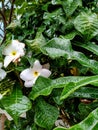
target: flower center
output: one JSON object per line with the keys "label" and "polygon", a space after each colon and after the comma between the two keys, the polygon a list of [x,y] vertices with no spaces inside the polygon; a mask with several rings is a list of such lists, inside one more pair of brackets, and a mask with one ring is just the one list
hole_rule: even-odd
{"label": "flower center", "polygon": [[11,54],[11,55],[15,56],[17,52],[16,51],[12,51]]}
{"label": "flower center", "polygon": [[39,74],[40,73],[36,71],[33,73],[36,78]]}

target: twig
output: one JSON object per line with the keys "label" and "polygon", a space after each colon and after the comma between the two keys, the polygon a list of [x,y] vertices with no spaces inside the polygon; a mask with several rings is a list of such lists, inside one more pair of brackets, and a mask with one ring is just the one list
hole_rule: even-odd
{"label": "twig", "polygon": [[8,21],[9,25],[11,23],[13,11],[14,5],[15,0],[12,0],[11,8],[9,18],[9,23]]}
{"label": "twig", "polygon": [[4,23],[4,31],[7,25],[7,21],[5,15],[5,11],[4,0],[2,0],[2,9],[1,13],[0,13],[3,19]]}
{"label": "twig", "polygon": [[15,74],[17,77],[22,88],[24,86],[23,83],[18,74],[16,70]]}
{"label": "twig", "polygon": [[0,33],[0,37],[5,38],[1,35]]}
{"label": "twig", "polygon": [[7,24],[6,19],[4,14],[0,9],[0,13],[2,17],[4,25],[4,30],[6,28]]}

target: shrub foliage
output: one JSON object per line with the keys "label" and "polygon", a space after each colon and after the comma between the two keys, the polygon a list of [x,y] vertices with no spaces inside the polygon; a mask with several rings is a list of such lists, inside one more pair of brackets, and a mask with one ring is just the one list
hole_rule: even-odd
{"label": "shrub foliage", "polygon": [[[98,44],[98,0],[34,0],[29,0],[23,1],[16,0],[14,3],[15,6],[13,14],[12,21],[6,28],[6,37],[0,46],[0,61],[3,62],[5,57],[2,53],[2,51],[5,47],[5,46],[10,44],[12,39],[14,39],[24,43],[25,45],[25,55],[21,57],[21,61],[17,63],[10,63],[7,68],[2,68],[7,72],[7,76],[0,82],[0,92],[3,96],[0,102],[0,108],[5,109],[10,115],[13,119],[12,121],[5,120],[5,126],[7,130],[77,130],[98,130]],[[35,60],[39,60],[42,65],[47,68],[51,71],[51,76],[47,78],[39,76],[34,85],[30,88],[26,88],[24,85],[24,81],[22,81],[20,77],[20,73],[25,69],[33,66]],[[22,113],[26,113],[26,118],[21,118],[20,116]]]}

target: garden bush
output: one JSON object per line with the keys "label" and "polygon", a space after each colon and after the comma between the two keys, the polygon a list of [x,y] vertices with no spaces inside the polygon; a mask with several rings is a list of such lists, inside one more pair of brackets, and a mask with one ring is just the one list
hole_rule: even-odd
{"label": "garden bush", "polygon": [[96,0],[29,0],[23,1],[15,0],[13,8],[13,14],[11,22],[7,25],[6,29],[6,33],[4,38],[0,45],[0,109],[0,113],[6,116],[5,125],[5,130],[98,130],[98,44],[98,1]]}

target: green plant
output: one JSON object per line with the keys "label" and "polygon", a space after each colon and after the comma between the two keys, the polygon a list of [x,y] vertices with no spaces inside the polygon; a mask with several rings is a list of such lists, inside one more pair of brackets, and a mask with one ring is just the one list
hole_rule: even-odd
{"label": "green plant", "polygon": [[[15,7],[13,15],[13,19],[11,23],[6,27],[6,37],[5,41],[1,44],[0,49],[0,61],[5,63],[1,70],[5,71],[8,74],[2,78],[0,82],[0,91],[1,97],[0,104],[0,108],[5,111],[14,119],[10,121],[6,120],[5,122],[5,126],[7,130],[63,130],[97,130],[98,128],[98,85],[98,47],[97,43],[98,39],[98,0],[87,0],[85,3],[85,0],[41,0],[26,0],[28,1],[19,2],[15,1]],[[22,113],[27,113],[25,118],[20,117]],[[11,42],[12,40],[12,43],[16,42],[19,46],[15,45],[15,50]],[[9,53],[6,53],[9,49]],[[10,57],[7,59],[8,55]],[[36,63],[36,67],[34,67]]]}

